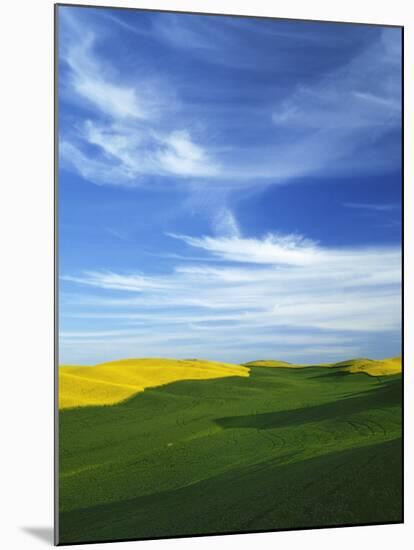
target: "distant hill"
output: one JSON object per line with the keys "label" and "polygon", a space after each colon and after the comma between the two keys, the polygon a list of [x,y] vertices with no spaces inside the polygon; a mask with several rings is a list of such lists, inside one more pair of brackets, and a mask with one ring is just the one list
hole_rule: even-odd
{"label": "distant hill", "polygon": [[250,367],[263,367],[286,368],[293,368],[322,367],[338,369],[339,371],[353,373],[364,373],[373,376],[383,376],[399,374],[402,370],[402,364],[401,357],[388,358],[376,360],[372,360],[367,358],[360,358],[347,360],[335,363],[315,364],[294,364],[283,361],[271,360],[259,360],[246,363],[243,366]]}
{"label": "distant hill", "polygon": [[90,366],[62,365],[59,369],[59,408],[62,409],[87,406],[112,405],[120,402],[147,388],[156,387],[174,382],[186,380],[204,380],[235,376],[249,377],[250,368],[261,367],[299,369],[314,367],[321,367],[333,369],[337,372],[362,373],[372,376],[385,376],[399,374],[402,370],[400,357],[378,360],[373,360],[366,358],[352,359],[340,362],[317,365],[292,364],[285,361],[271,360],[257,360],[240,365],[194,359],[179,360],[160,358],[126,359]]}
{"label": "distant hill", "polygon": [[374,376],[383,376],[399,374],[402,370],[402,362],[401,357],[395,357],[379,360],[373,360],[366,358],[361,358],[335,363],[330,366],[338,368],[344,371],[352,373],[365,373]]}
{"label": "distant hill", "polygon": [[295,365],[291,363],[285,361],[269,360],[256,360],[258,361],[247,362],[249,363],[244,363],[244,366],[249,367],[277,367],[292,368],[296,368],[300,367],[299,365]]}
{"label": "distant hill", "polygon": [[157,358],[149,359],[127,359],[100,364],[93,366],[84,366],[62,365],[59,369],[59,409],[97,405],[111,405],[120,402],[145,389],[183,380],[201,380],[221,378],[231,376],[249,376],[249,369],[243,366],[224,363],[193,359],[189,360],[180,360]]}

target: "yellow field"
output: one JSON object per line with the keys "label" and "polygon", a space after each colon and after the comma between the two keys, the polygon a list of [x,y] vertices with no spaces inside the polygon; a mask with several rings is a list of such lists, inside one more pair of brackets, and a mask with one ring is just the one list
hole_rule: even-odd
{"label": "yellow field", "polygon": [[246,364],[244,366],[251,367],[298,368],[304,368],[314,366],[330,368],[336,368],[344,372],[357,373],[365,373],[374,376],[384,376],[398,374],[402,372],[402,364],[401,357],[396,357],[379,360],[373,360],[364,358],[360,359],[356,359],[335,363],[329,363],[317,365],[291,364],[283,361],[265,360],[254,361]]}
{"label": "yellow field", "polygon": [[[101,364],[94,366],[84,366],[62,365],[59,369],[59,409],[97,405],[109,405],[118,403],[147,388],[161,386],[175,381],[212,379],[233,376],[249,377],[250,367],[303,368],[313,365],[292,364],[283,361],[265,360],[253,361],[242,366],[232,364],[191,359],[187,360],[161,359],[152,358],[150,359],[128,359]],[[352,373],[364,373],[374,376],[386,376],[400,373],[402,369],[400,356],[381,360],[357,359],[342,362],[317,365],[329,368],[333,368]]]}
{"label": "yellow field", "polygon": [[100,364],[92,367],[84,366],[60,366],[59,371],[59,409],[96,405],[111,405],[122,401],[147,388],[164,385],[175,381],[211,379],[233,376],[249,376],[249,369],[243,366],[224,363],[196,360],[152,359],[128,359]]}
{"label": "yellow field", "polygon": [[388,358],[380,360],[360,359],[355,359],[347,362],[339,363],[332,366],[340,367],[343,366],[342,370],[353,373],[363,372],[373,376],[384,376],[398,374],[402,372],[402,362],[400,357],[395,357],[393,358]]}

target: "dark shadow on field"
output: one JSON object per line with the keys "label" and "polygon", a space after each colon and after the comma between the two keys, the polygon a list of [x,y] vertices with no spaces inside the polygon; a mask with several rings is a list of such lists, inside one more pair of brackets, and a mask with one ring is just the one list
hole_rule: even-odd
{"label": "dark shadow on field", "polygon": [[21,530],[30,535],[44,542],[46,542],[50,545],[54,545],[54,536],[53,538],[54,532],[53,527],[21,527]]}
{"label": "dark shadow on field", "polygon": [[375,379],[381,383],[389,383],[401,379],[401,374],[385,375],[373,375],[363,371],[357,372],[344,371],[342,367],[331,367],[328,372],[327,372],[313,376],[310,378],[321,380],[326,379],[326,381],[330,381],[335,378],[340,379],[345,379],[349,377],[368,377],[368,379]]}
{"label": "dark shadow on field", "polygon": [[402,390],[401,379],[390,381],[352,397],[341,399],[321,405],[305,407],[304,408],[249,415],[218,418],[213,421],[223,429],[236,428],[244,428],[267,429],[277,428],[328,420],[333,420],[345,418],[349,415],[372,409],[379,409],[401,404],[402,396]]}

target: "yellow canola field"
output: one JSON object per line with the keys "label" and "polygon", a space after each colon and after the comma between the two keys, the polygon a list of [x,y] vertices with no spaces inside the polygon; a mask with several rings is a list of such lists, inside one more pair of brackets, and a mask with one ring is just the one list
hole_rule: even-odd
{"label": "yellow canola field", "polygon": [[101,364],[94,366],[60,366],[59,371],[59,409],[98,405],[111,405],[120,402],[145,389],[183,380],[200,380],[213,379],[232,376],[249,377],[249,369],[243,366],[224,363],[196,360],[152,359],[128,359]]}
{"label": "yellow canola field", "polygon": [[402,362],[401,357],[388,358],[376,360],[366,359],[368,358],[354,359],[336,363],[327,363],[318,365],[312,364],[307,365],[299,364],[293,364],[282,361],[266,360],[259,360],[244,364],[249,367],[263,367],[286,368],[296,368],[317,367],[335,368],[344,372],[357,373],[365,373],[374,376],[385,376],[399,374],[402,370]]}
{"label": "yellow canola field", "polygon": [[[344,365],[344,370],[354,373],[364,372],[372,376],[384,376],[398,374],[402,372],[402,361],[400,357],[396,357],[392,358],[388,358],[380,360],[356,359],[349,362],[349,365]],[[339,366],[340,364],[335,365]]]}

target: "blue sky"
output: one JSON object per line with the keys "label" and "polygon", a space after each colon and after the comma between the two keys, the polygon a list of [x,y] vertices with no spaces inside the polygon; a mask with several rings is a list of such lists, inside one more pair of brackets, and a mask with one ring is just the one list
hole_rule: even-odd
{"label": "blue sky", "polygon": [[60,363],[89,364],[126,357],[195,357],[236,362],[265,358],[302,362],[332,361],[357,356],[382,357],[401,354],[401,31],[397,28],[107,9],[59,7],[59,197]]}

